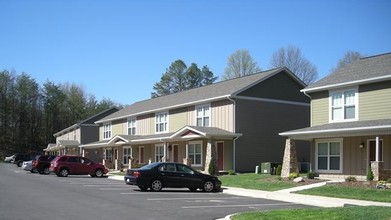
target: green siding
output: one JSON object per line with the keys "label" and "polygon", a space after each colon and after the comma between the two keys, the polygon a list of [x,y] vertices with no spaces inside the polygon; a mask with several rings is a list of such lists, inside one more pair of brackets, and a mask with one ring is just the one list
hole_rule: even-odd
{"label": "green siding", "polygon": [[311,103],[311,126],[313,126],[325,124],[329,123],[329,103],[328,92],[326,91],[324,92],[320,92],[312,94],[311,95],[312,100]]}
{"label": "green siding", "polygon": [[188,117],[187,108],[179,108],[181,109],[170,110],[169,115],[169,132],[174,132],[185,126],[187,126],[186,125],[188,121]]}
{"label": "green siding", "polygon": [[310,99],[304,95],[299,91],[303,88],[299,83],[292,79],[289,75],[284,72],[279,73],[281,74],[277,74],[242,92],[237,95],[244,96],[261,98],[274,99],[288,101],[309,103]]}
{"label": "green siding", "polygon": [[359,89],[359,120],[374,120],[378,119],[391,118],[391,81],[387,81],[385,82],[376,83],[360,86]]}

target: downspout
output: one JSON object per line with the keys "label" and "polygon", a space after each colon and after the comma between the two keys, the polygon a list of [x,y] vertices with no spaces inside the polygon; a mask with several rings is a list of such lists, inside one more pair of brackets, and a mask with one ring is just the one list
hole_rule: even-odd
{"label": "downspout", "polygon": [[[235,134],[236,130],[236,101],[229,96],[227,96],[227,99],[231,101],[232,103],[233,101],[233,131]],[[236,141],[239,137],[239,136],[233,139],[233,169],[236,173]]]}

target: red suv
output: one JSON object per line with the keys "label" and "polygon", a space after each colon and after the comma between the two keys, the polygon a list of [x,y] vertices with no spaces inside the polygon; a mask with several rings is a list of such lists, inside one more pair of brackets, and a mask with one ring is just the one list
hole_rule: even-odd
{"label": "red suv", "polygon": [[68,155],[64,155],[57,157],[51,161],[50,166],[50,171],[55,173],[57,176],[66,177],[69,175],[85,175],[89,174],[92,177],[101,177],[105,174],[108,173],[108,169],[103,165],[99,163],[96,163],[86,158],[80,156]]}

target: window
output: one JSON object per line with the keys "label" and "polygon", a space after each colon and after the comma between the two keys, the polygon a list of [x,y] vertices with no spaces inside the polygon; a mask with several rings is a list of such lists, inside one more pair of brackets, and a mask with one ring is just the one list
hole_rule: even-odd
{"label": "window", "polygon": [[103,127],[103,139],[110,139],[111,137],[111,131],[112,127],[111,124],[105,124]]}
{"label": "window", "polygon": [[192,165],[197,166],[202,166],[202,142],[192,142],[188,144],[187,149],[187,157],[191,159],[192,159]]}
{"label": "window", "polygon": [[155,162],[157,162],[161,161],[161,160],[164,156],[164,145],[156,145],[155,148]]}
{"label": "window", "polygon": [[207,127],[211,126],[210,125],[209,120],[210,122],[210,106],[208,105],[203,105],[205,106],[200,106],[196,107],[196,126]]}
{"label": "window", "polygon": [[129,147],[124,147],[123,150],[123,164],[129,164],[129,157],[133,156],[132,155],[132,149]]}
{"label": "window", "polygon": [[128,120],[128,135],[136,135],[136,118],[132,118]]}
{"label": "window", "polygon": [[356,90],[354,89],[352,90],[343,91],[331,93],[330,99],[331,113],[330,112],[331,120],[332,122],[348,120],[355,120],[357,117],[357,99]]}
{"label": "window", "polygon": [[164,112],[166,113],[162,113],[156,114],[155,119],[156,129],[156,133],[166,132],[168,131],[167,129],[168,117],[168,113]]}
{"label": "window", "polygon": [[342,172],[342,141],[338,140],[333,140],[329,141],[325,140],[327,141],[320,141],[316,143],[316,167],[318,171],[333,173],[337,173]]}
{"label": "window", "polygon": [[104,159],[110,161],[112,161],[112,150],[110,149],[105,149],[105,155]]}

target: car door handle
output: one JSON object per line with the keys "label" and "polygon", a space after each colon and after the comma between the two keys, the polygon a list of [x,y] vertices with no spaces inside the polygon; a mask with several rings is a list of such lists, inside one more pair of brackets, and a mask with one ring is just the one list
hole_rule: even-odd
{"label": "car door handle", "polygon": [[162,173],[160,174],[163,176],[166,174]]}
{"label": "car door handle", "polygon": [[181,174],[181,177],[184,177],[184,174]]}

